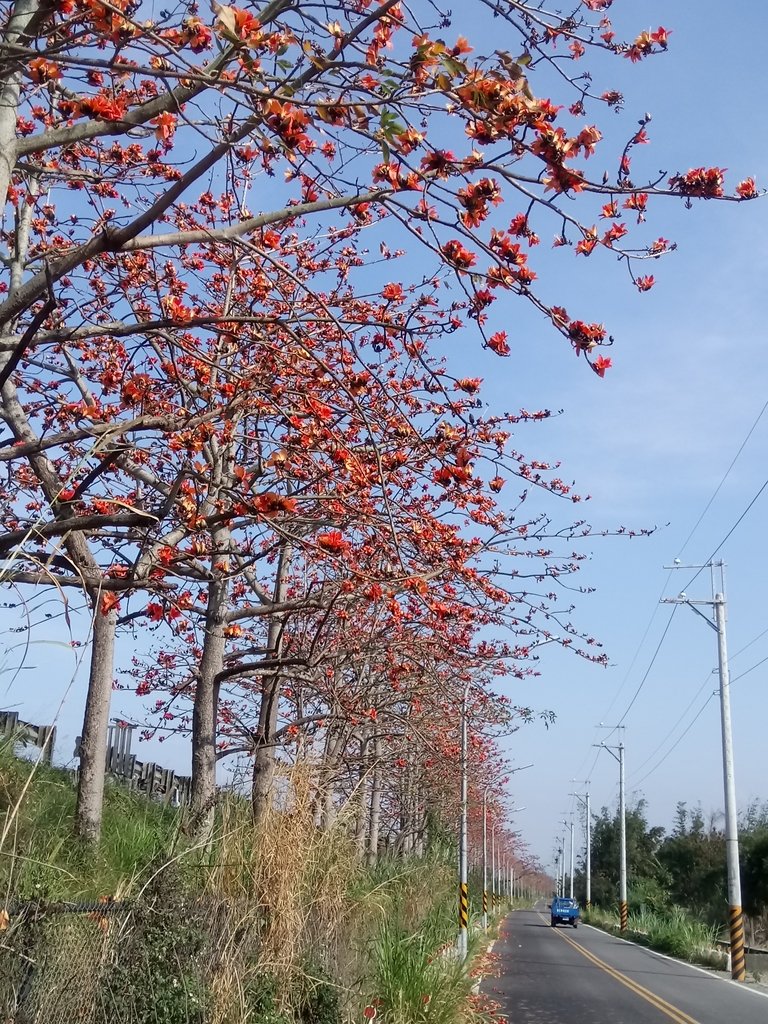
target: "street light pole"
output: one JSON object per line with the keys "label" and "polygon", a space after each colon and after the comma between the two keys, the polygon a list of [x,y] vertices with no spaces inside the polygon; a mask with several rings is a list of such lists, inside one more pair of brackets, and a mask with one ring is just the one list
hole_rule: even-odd
{"label": "street light pole", "polygon": [[570,826],[570,887],[569,894],[572,899],[574,895],[574,823],[571,817]]}
{"label": "street light pole", "polygon": [[[684,592],[676,598],[664,599],[662,603],[686,604],[717,633],[718,649],[719,692],[720,700],[724,793],[726,855],[728,891],[731,974],[733,980],[744,982],[746,974],[745,945],[739,862],[738,824],[733,751],[730,697],[730,684],[726,636],[726,603],[724,593],[724,562],[708,564],[712,577],[712,590],[715,586],[715,567],[720,568],[720,591],[713,594],[713,600],[690,600]],[[696,605],[713,606],[714,622],[699,610]],[[702,569],[706,566],[684,567]],[[684,568],[677,563],[673,568]]]}
{"label": "street light pole", "polygon": [[459,908],[459,929],[457,947],[458,958],[462,961],[466,960],[468,945],[467,938],[468,916],[468,749],[467,726],[467,709],[469,685],[468,680],[464,689],[461,708],[461,782],[460,807]]}
{"label": "street light pole", "polygon": [[482,839],[483,847],[482,852],[483,874],[482,913],[482,922],[484,931],[487,932],[488,920],[487,851],[487,801],[488,785],[483,789],[482,812],[483,819],[482,824]]}
{"label": "street light pole", "polygon": [[495,913],[496,905],[496,851],[495,846],[496,824],[494,820],[491,826],[491,910]]}

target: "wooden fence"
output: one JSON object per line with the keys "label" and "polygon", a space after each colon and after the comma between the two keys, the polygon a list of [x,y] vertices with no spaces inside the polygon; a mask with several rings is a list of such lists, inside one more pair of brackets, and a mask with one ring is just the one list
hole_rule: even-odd
{"label": "wooden fence", "polygon": [[[108,728],[106,772],[133,790],[169,806],[185,806],[191,802],[191,780],[189,776],[177,775],[173,769],[165,768],[155,763],[139,760],[132,751],[133,737],[137,727],[123,722],[115,722]],[[43,758],[47,763],[51,763],[56,734],[56,726],[40,726],[22,721],[16,712],[0,711],[0,738],[12,736],[16,743],[36,746],[43,750]],[[80,736],[77,738],[74,756],[79,757]]]}
{"label": "wooden fence", "polygon": [[0,711],[0,739],[13,737],[14,741],[25,746],[32,745],[43,750],[43,760],[50,764],[52,760],[53,750],[55,744],[56,732],[56,726],[41,726],[26,722],[20,719],[17,712],[7,711]]}

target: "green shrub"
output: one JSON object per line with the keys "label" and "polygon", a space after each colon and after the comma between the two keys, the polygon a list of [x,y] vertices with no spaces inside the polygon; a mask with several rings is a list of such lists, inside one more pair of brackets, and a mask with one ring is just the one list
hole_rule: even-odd
{"label": "green shrub", "polygon": [[177,897],[171,906],[163,906],[159,900],[142,906],[133,913],[126,942],[119,945],[119,953],[108,975],[108,988],[105,999],[105,1018],[121,1022],[151,1022],[155,1024],[205,1024],[207,999],[202,956],[205,948],[205,932],[202,924]]}

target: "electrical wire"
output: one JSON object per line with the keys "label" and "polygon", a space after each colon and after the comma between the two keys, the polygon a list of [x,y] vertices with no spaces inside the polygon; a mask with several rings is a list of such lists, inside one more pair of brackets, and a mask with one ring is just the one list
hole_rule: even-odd
{"label": "electrical wire", "polygon": [[626,672],[623,680],[613,697],[603,717],[607,717],[621,694],[629,678],[647,638],[658,611],[661,600],[666,592],[669,580],[672,570],[670,570],[665,581],[643,634],[637,646],[629,666]]}
{"label": "electrical wire", "polygon": [[[768,399],[764,404],[718,485],[685,541],[680,552],[684,551],[726,480],[763,416],[768,406]],[[674,605],[666,627],[649,666],[625,712],[619,720],[619,725],[624,721],[640,693],[655,661],[669,628],[677,606]],[[719,544],[706,561],[705,565],[710,563],[748,513],[768,485],[768,478]],[[703,565],[683,590],[687,590],[704,568]]]}
{"label": "electrical wire", "polygon": [[729,656],[729,661],[732,661],[768,633],[768,627],[733,654]]}
{"label": "electrical wire", "polygon": [[637,699],[654,665],[671,625],[678,606],[673,604],[669,618],[646,671],[631,700],[617,724],[619,727],[623,723]]}
{"label": "electrical wire", "polygon": [[[642,636],[636,648],[629,666],[620,685],[603,715],[603,718],[607,718],[627,683],[632,671],[646,640],[659,609],[661,599],[666,591],[672,571],[670,569]],[[588,751],[576,772],[577,777],[581,775],[589,755]],[[599,756],[599,750],[587,775],[591,778]],[[643,682],[652,666],[653,661],[647,670]],[[596,739],[598,734],[595,732],[592,739]],[[670,628],[668,623],[666,629]]]}
{"label": "electrical wire", "polygon": [[696,691],[686,707],[664,737],[656,747],[643,762],[636,766],[633,774],[639,773],[648,763],[652,761],[663,748],[684,720],[691,709],[700,697],[707,684],[711,682],[712,671],[708,671],[707,675],[702,683]]}
{"label": "electrical wire", "polygon": [[741,679],[766,662],[768,662],[768,655],[754,665],[748,669],[736,676],[731,679],[730,682],[732,684]]}
{"label": "electrical wire", "polygon": [[[699,718],[716,692],[710,694],[705,703],[675,742],[653,768],[634,784],[639,785],[659,768],[667,759]],[[712,673],[708,673],[705,680],[684,711],[662,741],[653,752],[635,771],[640,771],[655,755],[664,745],[687,714],[693,704],[698,698],[710,679]],[[729,681],[732,685],[768,661],[768,655]]]}
{"label": "electrical wire", "polygon": [[654,767],[649,770],[635,785],[639,786],[664,763],[667,759],[680,743],[703,713],[715,694],[711,693],[707,698],[704,704],[686,728],[673,745]]}
{"label": "electrical wire", "polygon": [[[714,491],[679,550],[680,556],[684,552],[726,481],[768,408],[768,400],[766,400]],[[628,680],[649,633],[673,570],[670,571],[622,682],[613,697],[605,715],[609,714],[623,690]],[[721,549],[749,512],[768,485],[768,478],[763,484],[733,525],[683,590],[687,590]],[[623,722],[640,694],[653,666],[669,629],[677,606],[675,605],[649,665],[637,689],[618,724]],[[709,697],[704,706],[660,762],[643,778],[641,782],[662,763],[693,725],[709,702]],[[731,657],[736,657],[768,632],[767,628]],[[656,751],[658,751],[691,707],[690,703],[676,724]],[[598,750],[587,777],[593,775],[599,756]],[[768,659],[768,657],[733,680],[739,679]],[[642,763],[647,765],[653,754]],[[581,766],[577,774],[581,775]],[[586,756],[581,764],[586,763]]]}
{"label": "electrical wire", "polygon": [[705,516],[731,472],[744,449],[767,409],[768,409],[768,399],[760,411],[726,471],[686,539],[681,548],[679,554],[682,555]]}
{"label": "electrical wire", "polygon": [[703,564],[689,581],[683,590],[687,591],[703,570],[711,564],[714,558],[735,531],[768,486],[768,479],[766,479],[744,510]]}

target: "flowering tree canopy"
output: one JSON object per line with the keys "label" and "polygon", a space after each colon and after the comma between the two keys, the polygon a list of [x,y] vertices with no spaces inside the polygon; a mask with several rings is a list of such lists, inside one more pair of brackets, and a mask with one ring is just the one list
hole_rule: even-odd
{"label": "flowering tree canopy", "polygon": [[[523,503],[531,490],[580,500],[554,467],[525,457],[513,442],[520,425],[547,412],[482,415],[482,379],[454,372],[440,339],[464,327],[499,358],[511,356],[505,296],[525,299],[601,378],[610,367],[608,330],[587,311],[568,312],[537,276],[535,254],[543,236],[587,259],[602,249],[618,257],[641,292],[655,284],[647,268],[675,246],[661,235],[649,243],[633,237],[656,200],[751,199],[758,194],[752,177],[727,190],[720,168],[695,168],[645,180],[633,170],[634,151],[648,140],[649,115],[634,123],[619,151],[602,157],[598,112],[622,108],[621,93],[595,85],[586,62],[600,53],[637,63],[666,51],[670,32],[661,26],[621,41],[609,21],[610,0],[584,0],[566,15],[521,0],[471,0],[456,23],[433,2],[276,0],[231,6],[172,3],[150,17],[142,0],[13,0],[0,23],[0,195],[5,196],[0,293],[1,460],[7,464],[0,544],[9,581],[84,591],[94,613],[92,662],[83,738],[78,829],[97,836],[115,632],[142,621],[163,636],[161,655],[150,668],[139,657],[132,671],[140,694],[156,693],[163,720],[192,729],[195,811],[204,821],[213,803],[216,758],[235,748],[252,755],[254,810],[270,800],[276,750],[319,735],[329,764],[353,756],[363,776],[383,759],[421,772],[456,700],[456,673],[473,680],[478,731],[505,718],[491,681],[524,668],[536,643],[552,638],[553,591],[582,557],[575,542],[589,530],[581,520],[562,529]],[[558,640],[600,660],[563,614]],[[462,32],[471,22],[482,39],[504,37],[506,47],[484,55]]]}

